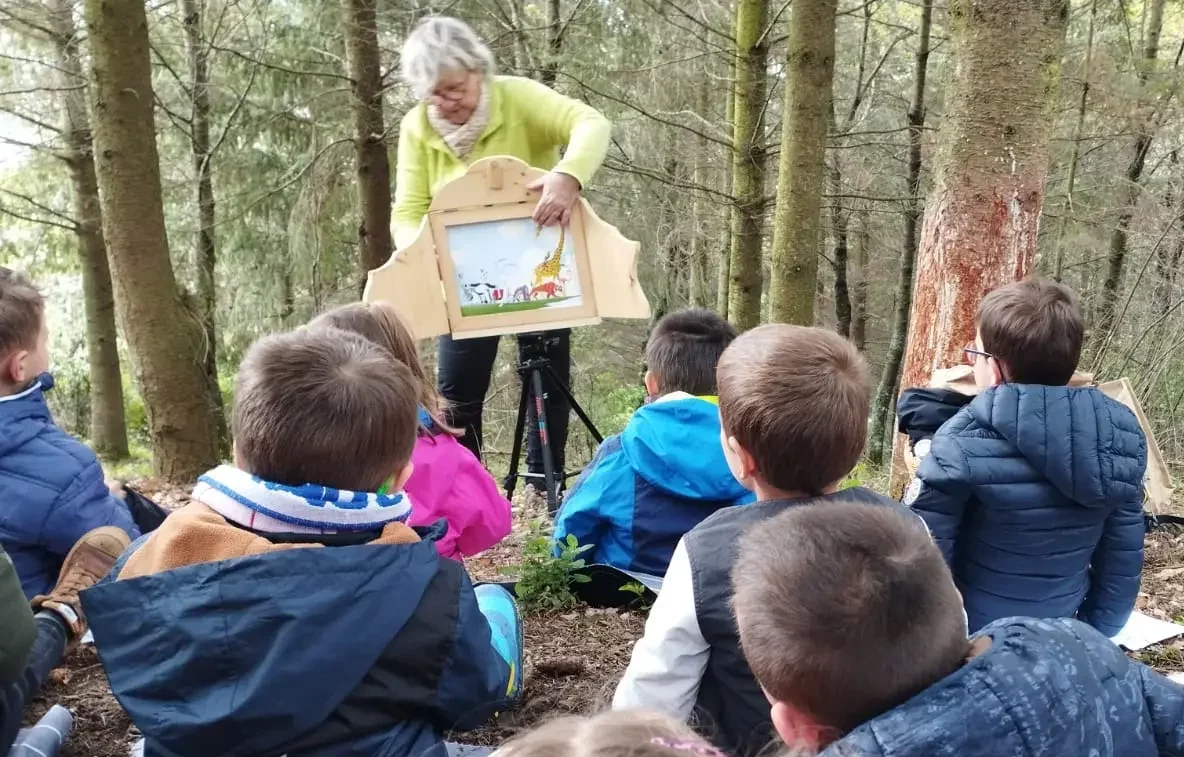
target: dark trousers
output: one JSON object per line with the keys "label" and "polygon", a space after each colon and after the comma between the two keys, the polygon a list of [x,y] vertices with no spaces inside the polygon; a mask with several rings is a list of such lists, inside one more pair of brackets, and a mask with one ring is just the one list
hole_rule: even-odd
{"label": "dark trousers", "polygon": [[168,513],[152,500],[135,490],[124,486],[124,500],[138,528],[145,534],[156,530],[163,522]]}
{"label": "dark trousers", "polygon": [[38,693],[52,671],[60,662],[67,646],[68,632],[64,621],[53,612],[43,611],[35,616],[37,633],[27,664],[20,677],[0,690],[0,755],[7,755],[21,727],[23,710],[31,698]]}
{"label": "dark trousers", "polygon": [[[480,458],[483,444],[482,425],[483,407],[499,345],[499,337],[456,339],[444,335],[439,342],[438,381],[440,393],[450,406],[449,423],[466,431],[460,442]],[[550,376],[544,372],[545,410],[554,469],[557,473],[564,470],[565,454],[570,408],[565,396],[555,386]],[[570,329],[546,332],[557,341],[546,348],[552,370],[564,385],[570,387]],[[534,403],[529,406],[527,425],[527,471],[540,477],[544,471]],[[524,344],[529,346],[529,340],[540,338],[535,335],[521,335],[517,338],[519,359],[523,360]]]}

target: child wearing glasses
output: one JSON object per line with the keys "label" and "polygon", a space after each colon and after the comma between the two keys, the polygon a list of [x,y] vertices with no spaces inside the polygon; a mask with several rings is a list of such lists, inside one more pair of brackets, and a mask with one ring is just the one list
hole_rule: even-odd
{"label": "child wearing glasses", "polygon": [[976,341],[964,351],[980,393],[957,404],[947,397],[912,394],[902,398],[901,410],[916,428],[924,418],[945,420],[924,449],[916,449],[922,461],[903,498],[927,523],[963,595],[971,633],[998,619],[1013,616],[1078,618],[1110,637],[1122,629],[1135,605],[1143,562],[1143,484],[1147,461],[1147,442],[1133,413],[1094,387],[1068,387],[1081,353],[1084,325],[1073,291],[1057,283],[1031,280],[1000,287],[986,296],[978,308]]}

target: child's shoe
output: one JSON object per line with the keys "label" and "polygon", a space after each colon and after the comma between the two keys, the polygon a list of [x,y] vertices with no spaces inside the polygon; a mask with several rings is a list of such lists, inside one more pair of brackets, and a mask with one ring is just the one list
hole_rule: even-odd
{"label": "child's shoe", "polygon": [[36,597],[32,602],[33,609],[52,611],[62,618],[69,630],[71,644],[75,644],[86,633],[87,627],[79,596],[81,592],[93,586],[106,576],[125,549],[130,545],[131,539],[125,531],[117,527],[105,526],[93,530],[83,535],[64,559],[58,581],[49,594]]}

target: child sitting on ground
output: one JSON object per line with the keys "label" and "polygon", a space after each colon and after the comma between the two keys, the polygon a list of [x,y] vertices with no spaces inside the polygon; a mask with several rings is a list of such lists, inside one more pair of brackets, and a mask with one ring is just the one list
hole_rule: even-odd
{"label": "child sitting on ground", "polygon": [[604,564],[626,571],[660,577],[664,575],[679,538],[718,509],[753,500],[753,495],[733,477],[719,443],[720,426],[715,373],[719,358],[736,337],[735,328],[709,310],[691,309],[668,314],[657,323],[647,343],[645,383],[648,403],[633,414],[623,432],[603,441],[593,460],[566,497],[555,523],[555,539],[560,543],[574,535],[579,545],[593,548],[582,555],[586,562]]}
{"label": "child sitting on ground", "polygon": [[447,521],[447,533],[435,543],[442,556],[458,559],[475,555],[495,545],[509,534],[511,527],[511,506],[481,462],[456,439],[460,433],[444,424],[442,401],[427,378],[419,358],[415,340],[406,324],[392,307],[384,303],[359,303],[339,307],[322,315],[309,324],[312,328],[329,326],[358,334],[382,348],[409,368],[421,385],[418,436],[411,459],[414,469],[404,489],[415,503],[409,524],[413,526],[428,526],[442,518]]}
{"label": "child sitting on ground", "polygon": [[414,504],[400,491],[411,473],[421,390],[409,369],[358,335],[324,327],[264,338],[251,347],[238,370],[233,418],[236,464],[217,467],[199,478],[192,500],[117,563],[110,579],[84,594],[83,603],[113,691],[146,739],[145,753],[201,757],[218,754],[306,757],[443,756],[445,731],[477,727],[516,695],[520,682],[520,630],[513,601],[501,587],[483,586],[476,594],[461,564],[438,556],[430,534],[405,525]]}
{"label": "child sitting on ground", "polygon": [[552,721],[510,741],[495,752],[495,757],[722,757],[725,756],[687,726],[665,715],[640,709],[621,712],[606,712],[591,716],[573,716]]}
{"label": "child sitting on ground", "polygon": [[906,510],[893,501],[860,487],[839,490],[839,485],[856,464],[865,446],[870,387],[866,365],[853,345],[829,330],[770,324],[740,335],[724,353],[717,371],[724,454],[736,478],[756,493],[758,503],[720,510],[688,533],[677,546],[660,592],[613,701],[613,708],[652,708],[688,721],[691,717],[727,753],[743,757],[758,754],[773,738],[767,701],[744,661],[731,609],[730,572],[741,533],[751,524],[763,523],[785,510],[808,506],[824,510],[841,501]]}
{"label": "child sitting on ground", "polygon": [[94,452],[55,425],[44,395],[54,385],[49,370],[48,331],[43,297],[22,273],[0,266],[0,544],[12,560],[27,600],[48,592],[58,578],[65,557],[84,534],[103,526],[114,526],[135,537],[142,533],[132,512],[118,493],[123,487],[105,482],[101,466]]}
{"label": "child sitting on ground", "polygon": [[1120,631],[1134,607],[1140,581],[1144,541],[1143,488],[1147,459],[1147,442],[1133,412],[1095,387],[1068,387],[1081,353],[1084,325],[1072,291],[1058,283],[1033,280],[1007,285],[990,293],[978,307],[976,344],[965,349],[982,392],[939,429],[903,499],[925,520],[951,569],[964,599],[971,632],[1006,616],[1077,617],[1110,637]]}
{"label": "child sitting on ground", "polygon": [[794,508],[744,534],[734,571],[735,609],[745,655],[772,704],[771,718],[789,748],[836,757],[1041,756],[1149,757],[1184,754],[1184,689],[1133,660],[1093,628],[1074,620],[1010,618],[990,624],[969,641],[959,594],[939,550],[918,520],[890,509],[841,504],[830,508]]}

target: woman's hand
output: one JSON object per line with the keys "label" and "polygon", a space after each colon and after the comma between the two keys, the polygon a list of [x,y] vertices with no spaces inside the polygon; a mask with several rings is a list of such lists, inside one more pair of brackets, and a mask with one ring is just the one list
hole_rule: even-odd
{"label": "woman's hand", "polygon": [[568,225],[575,203],[579,200],[581,189],[580,183],[573,177],[567,174],[552,171],[530,183],[526,188],[530,190],[541,190],[542,193],[533,215],[534,222],[541,226],[550,226],[555,224]]}

